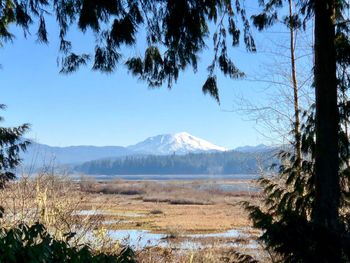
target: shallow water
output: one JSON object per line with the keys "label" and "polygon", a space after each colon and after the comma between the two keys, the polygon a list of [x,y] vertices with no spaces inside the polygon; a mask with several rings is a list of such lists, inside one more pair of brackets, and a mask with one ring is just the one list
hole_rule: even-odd
{"label": "shallow water", "polygon": [[186,236],[194,238],[204,238],[208,237],[223,238],[228,238],[232,237],[233,238],[244,237],[248,237],[247,233],[244,233],[242,230],[232,229],[225,232],[217,233],[197,234],[192,234],[186,235]]}
{"label": "shallow water", "polygon": [[108,235],[112,238],[132,247],[138,249],[140,249],[151,246],[158,246],[164,244],[164,239],[168,235],[164,234],[156,234],[146,230],[108,230]]}
{"label": "shallow water", "polygon": [[[199,249],[207,247],[216,246],[228,246],[237,247],[242,245],[236,242],[230,241],[225,242],[220,244],[214,244],[212,243],[204,244],[199,240],[205,240],[205,238],[230,238],[234,239],[239,237],[243,237],[247,238],[250,236],[243,230],[234,229],[219,233],[199,234],[191,234],[179,236],[184,240],[179,242],[180,241],[173,242],[173,240],[168,238],[167,234],[152,233],[146,230],[109,230],[108,233],[110,237],[134,248],[135,249],[144,249],[142,248],[153,246],[170,247],[178,249],[191,250]],[[250,242],[242,246],[250,248],[255,248],[256,244],[254,242]]]}

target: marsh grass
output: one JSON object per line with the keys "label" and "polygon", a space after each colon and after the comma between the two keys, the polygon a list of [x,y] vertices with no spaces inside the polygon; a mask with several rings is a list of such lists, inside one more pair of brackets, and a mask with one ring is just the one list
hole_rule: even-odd
{"label": "marsh grass", "polygon": [[[118,224],[109,224],[110,229],[142,229],[154,231],[167,231],[168,228],[177,228],[182,231],[190,233],[197,233],[214,231],[223,231],[238,227],[248,226],[249,223],[247,215],[240,205],[240,202],[246,200],[259,199],[258,194],[252,195],[243,191],[238,193],[225,191],[214,186],[224,183],[221,181],[213,182],[213,187],[207,188],[202,188],[203,184],[207,185],[211,185],[211,181],[200,180],[196,181],[134,181],[120,180],[100,181],[92,179],[78,181],[77,183],[81,191],[87,195],[88,199],[83,205],[83,209],[90,209],[99,205],[103,204],[103,210],[108,211],[108,215],[104,214],[107,220],[111,220],[118,221]],[[132,191],[137,190],[138,194],[132,195],[121,194],[122,191]],[[105,195],[100,189],[114,189]],[[224,184],[240,184],[240,182],[232,181],[228,181]],[[154,210],[161,210],[163,214],[152,212]],[[133,214],[142,215],[142,217],[138,217],[132,216]],[[242,184],[247,184],[247,182],[242,182]]]}
{"label": "marsh grass", "polygon": [[21,224],[32,225],[36,223],[40,223],[44,225],[49,233],[59,240],[63,240],[67,233],[75,233],[70,242],[75,245],[80,245],[87,241],[86,237],[95,231],[102,228],[102,223],[104,219],[103,215],[94,214],[90,216],[77,216],[81,210],[83,204],[86,200],[86,193],[79,190],[79,186],[67,175],[59,175],[45,171],[34,176],[28,175],[22,175],[18,180],[13,182],[0,192],[0,201],[5,209],[4,217],[0,219],[0,223],[2,227],[9,228],[16,227]]}
{"label": "marsh grass", "polygon": [[[69,231],[77,232],[74,243],[80,244],[86,241],[86,237],[93,237],[93,248],[99,252],[116,251],[122,247],[119,242],[110,238],[107,229],[146,229],[160,233],[167,233],[167,238],[173,243],[184,241],[184,235],[192,233],[218,231],[224,231],[232,228],[234,223],[240,226],[247,224],[246,218],[239,208],[234,207],[236,201],[248,197],[246,193],[239,194],[239,197],[225,193],[219,189],[202,189],[199,185],[203,182],[166,182],[128,181],[118,180],[110,182],[99,182],[90,178],[85,178],[77,182],[65,175],[61,176],[45,172],[34,177],[28,176],[23,176],[0,193],[0,201],[6,206],[6,217],[2,219],[1,224],[10,227],[24,222],[30,224],[37,221],[45,223],[48,227],[49,231],[59,238]],[[140,249],[137,253],[140,262],[206,262],[210,263],[221,262],[225,255],[225,250],[220,247],[220,242],[228,242],[219,239],[211,245],[212,240],[201,240],[193,239],[193,241],[205,244],[205,248],[193,251],[169,247],[155,247]],[[79,214],[82,210],[95,211],[97,213]],[[103,224],[104,221],[116,222],[109,224]],[[243,245],[246,240],[240,240]]]}
{"label": "marsh grass", "polygon": [[[260,263],[275,262],[270,260],[268,255],[266,253],[249,255],[252,251],[238,250],[235,248],[221,248],[215,244],[211,247],[205,248],[198,250],[191,250],[183,251],[175,250],[171,248],[151,247],[146,248],[138,252],[137,255],[139,262],[146,263],[162,262],[166,262],[197,263],[220,263],[224,262],[233,263],[240,262],[249,263],[262,262]],[[258,257],[259,261],[255,261]]]}
{"label": "marsh grass", "polygon": [[175,205],[210,205],[221,202],[229,197],[242,197],[259,198],[260,194],[256,192],[248,193],[244,191],[224,191],[218,187],[214,186],[206,190],[200,187],[204,183],[200,181],[186,182],[175,182],[169,181],[165,182],[157,181],[132,181],[114,180],[106,182],[100,182],[91,180],[82,180],[80,183],[80,190],[90,193],[95,193],[125,195],[133,195],[135,198],[140,199],[146,202],[167,203]]}

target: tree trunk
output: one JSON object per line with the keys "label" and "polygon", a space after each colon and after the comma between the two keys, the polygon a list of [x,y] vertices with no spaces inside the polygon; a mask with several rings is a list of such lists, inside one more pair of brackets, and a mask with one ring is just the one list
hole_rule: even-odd
{"label": "tree trunk", "polygon": [[[315,39],[315,44],[314,48],[315,54],[315,65],[314,69],[316,100],[316,145],[315,168],[315,198],[312,219],[316,226],[329,230],[331,232],[337,232],[339,225],[340,183],[339,174],[338,139],[339,112],[337,105],[337,82],[336,78],[335,39],[335,0],[315,0],[315,29],[314,33]],[[320,251],[324,254],[328,251]],[[332,240],[327,241],[332,243]]]}
{"label": "tree trunk", "polygon": [[[296,162],[298,173],[300,173],[301,169],[301,141],[300,124],[299,109],[298,86],[296,71],[295,45],[295,43],[294,28],[292,24],[289,26],[290,32],[290,42],[291,64],[291,76],[293,88],[294,102],[294,130],[295,146]],[[289,0],[289,15],[292,20],[293,14],[293,1]]]}

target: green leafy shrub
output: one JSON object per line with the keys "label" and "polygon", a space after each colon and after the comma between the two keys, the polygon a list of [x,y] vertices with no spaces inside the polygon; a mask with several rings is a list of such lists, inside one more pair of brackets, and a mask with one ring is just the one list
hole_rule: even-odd
{"label": "green leafy shrub", "polygon": [[0,263],[45,262],[56,262],[60,263],[67,262],[81,262],[92,263],[97,262],[102,263],[106,262],[111,263],[121,263],[126,262],[131,263],[135,262],[135,254],[130,248],[126,247],[117,253],[113,254],[101,253],[94,253],[88,245],[72,246],[69,244],[69,240],[74,236],[74,233],[69,233],[65,234],[65,240],[56,240],[48,233],[42,224],[36,223],[35,225],[29,226],[23,224],[15,228],[7,229],[4,228],[0,229]]}

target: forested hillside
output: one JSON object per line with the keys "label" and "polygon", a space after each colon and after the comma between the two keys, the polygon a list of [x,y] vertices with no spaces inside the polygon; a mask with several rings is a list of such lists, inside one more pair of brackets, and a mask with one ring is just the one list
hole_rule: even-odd
{"label": "forested hillside", "polygon": [[267,168],[273,163],[277,161],[275,157],[277,150],[268,150],[268,151],[257,153],[244,153],[235,151],[231,151],[218,153],[207,153],[180,155],[174,155],[158,156],[154,155],[140,156],[131,156],[119,158],[97,160],[84,163],[75,167],[74,171],[81,172],[88,174],[102,174],[106,175],[129,174],[242,174],[240,173],[252,174],[257,173],[260,168]]}

